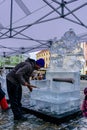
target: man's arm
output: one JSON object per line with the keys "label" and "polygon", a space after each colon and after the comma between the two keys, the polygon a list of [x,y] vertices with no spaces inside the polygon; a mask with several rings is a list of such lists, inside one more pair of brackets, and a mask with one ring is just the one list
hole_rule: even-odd
{"label": "man's arm", "polygon": [[37,87],[30,84],[26,82],[25,82],[24,86],[27,86],[30,91],[31,93],[33,89],[33,88],[37,88]]}
{"label": "man's arm", "polygon": [[22,85],[26,84],[24,83],[28,81],[25,81],[24,75],[29,71],[30,66],[26,64],[24,66],[20,68],[16,71],[16,75],[18,79],[18,80]]}

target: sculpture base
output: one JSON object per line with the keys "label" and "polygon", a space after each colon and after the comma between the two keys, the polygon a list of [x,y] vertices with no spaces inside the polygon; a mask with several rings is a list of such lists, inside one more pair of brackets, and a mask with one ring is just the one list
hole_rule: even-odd
{"label": "sculpture base", "polygon": [[50,113],[44,113],[41,111],[37,111],[30,107],[28,108],[27,106],[27,109],[24,105],[23,110],[27,113],[29,113],[34,115],[39,118],[43,119],[45,121],[53,123],[58,125],[59,124],[66,122],[72,119],[76,119],[77,118],[82,117],[82,114],[80,110],[77,110],[69,112],[64,115],[65,114],[61,115],[63,114],[59,115],[53,115]]}
{"label": "sculpture base", "polygon": [[50,113],[53,117],[53,115],[57,115],[57,117],[63,115],[63,116],[68,114],[69,115],[70,113],[78,111],[80,108],[80,82],[79,73],[75,72],[48,72],[47,75],[47,80],[37,80],[31,81],[34,85],[38,86],[38,88],[33,90],[30,96],[30,105],[33,109],[33,110],[42,112],[43,113]]}

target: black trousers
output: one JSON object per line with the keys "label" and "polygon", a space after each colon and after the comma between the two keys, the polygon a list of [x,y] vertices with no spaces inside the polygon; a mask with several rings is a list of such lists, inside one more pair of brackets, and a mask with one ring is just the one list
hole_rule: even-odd
{"label": "black trousers", "polygon": [[11,105],[12,111],[14,115],[14,118],[19,119],[21,118],[22,114],[22,106],[21,102],[22,94],[22,86],[19,84],[14,84],[8,80],[7,81],[7,90],[9,98]]}

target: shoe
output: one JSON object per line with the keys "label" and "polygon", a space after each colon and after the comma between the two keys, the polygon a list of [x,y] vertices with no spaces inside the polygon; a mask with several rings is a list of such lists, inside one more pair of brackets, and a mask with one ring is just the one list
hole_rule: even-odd
{"label": "shoe", "polygon": [[27,121],[28,119],[29,118],[23,116],[19,118],[14,118],[14,121]]}

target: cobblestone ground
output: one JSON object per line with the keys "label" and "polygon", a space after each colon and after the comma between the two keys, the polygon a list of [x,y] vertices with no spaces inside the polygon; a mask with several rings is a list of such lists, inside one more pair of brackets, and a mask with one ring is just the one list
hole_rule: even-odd
{"label": "cobblestone ground", "polygon": [[[63,123],[59,125],[57,125],[47,122],[43,121],[43,120],[36,117],[34,115],[26,114],[24,115],[28,117],[28,121],[26,122],[19,122],[15,123],[13,119],[13,115],[11,110],[10,108],[7,112],[3,112],[0,108],[0,130],[87,130],[87,119],[83,117],[79,118],[77,117],[76,119],[72,120],[68,121],[70,122]],[[28,105],[29,93],[28,89],[27,88],[23,88],[23,93],[22,104],[27,105]],[[87,81],[81,81],[81,101],[83,98],[83,90],[86,86],[87,85]]]}

